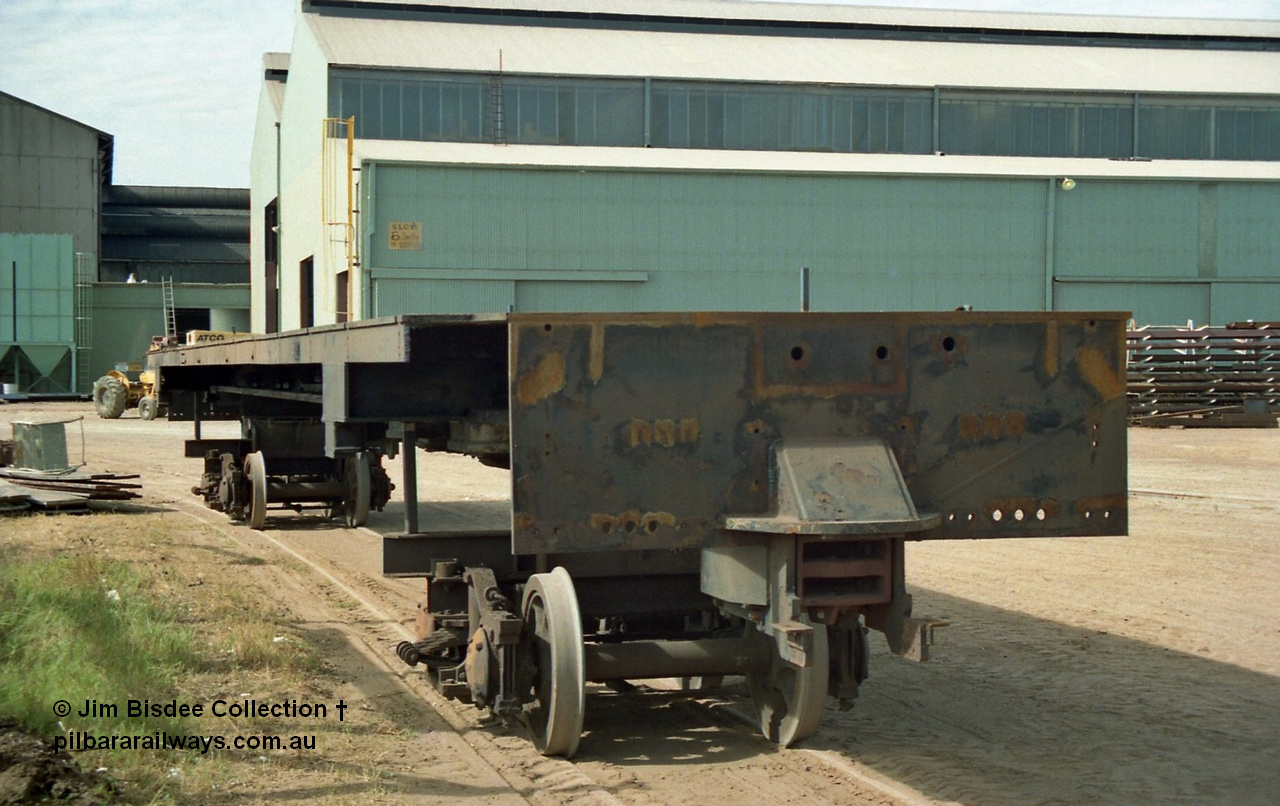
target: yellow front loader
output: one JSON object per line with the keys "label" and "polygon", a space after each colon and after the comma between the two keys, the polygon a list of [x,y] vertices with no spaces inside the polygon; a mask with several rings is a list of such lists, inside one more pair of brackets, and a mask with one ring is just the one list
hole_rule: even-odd
{"label": "yellow front loader", "polygon": [[108,419],[118,419],[125,410],[136,406],[141,420],[153,420],[159,412],[158,401],[154,393],[154,373],[148,370],[140,372],[137,381],[131,380],[126,373],[116,370],[112,370],[95,382],[93,392],[94,407],[100,417]]}

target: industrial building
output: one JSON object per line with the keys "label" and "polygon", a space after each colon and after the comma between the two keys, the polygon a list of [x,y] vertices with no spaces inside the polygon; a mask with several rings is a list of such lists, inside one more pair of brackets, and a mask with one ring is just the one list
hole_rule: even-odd
{"label": "industrial building", "polygon": [[[0,378],[6,391],[46,395],[86,394],[96,378],[117,366],[141,361],[153,337],[167,332],[166,304],[170,302],[177,328],[249,329],[248,193],[244,190],[121,186],[112,184],[113,137],[93,127],[0,91]],[[164,281],[171,282],[172,299],[165,300]]]}
{"label": "industrial building", "polygon": [[268,54],[251,168],[253,328],[266,331],[410,312],[617,310],[795,310],[806,273],[814,310],[1130,309],[1141,324],[1280,319],[1280,28],[1276,23],[1011,14],[700,0],[469,0],[445,5],[421,0],[302,0],[291,54]]}

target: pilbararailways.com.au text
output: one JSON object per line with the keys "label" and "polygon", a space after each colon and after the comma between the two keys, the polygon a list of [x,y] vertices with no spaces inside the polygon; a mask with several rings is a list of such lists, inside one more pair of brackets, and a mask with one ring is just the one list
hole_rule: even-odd
{"label": "pilbararailways.com.au text", "polygon": [[[130,699],[120,703],[86,699],[78,711],[64,698],[53,703],[53,715],[63,718],[73,715],[84,718],[198,718],[206,716],[237,719],[268,718],[327,719],[330,714],[329,705],[292,699],[265,701],[250,698],[226,700],[221,699],[208,703],[184,703],[177,700],[155,701],[144,699]],[[263,734],[214,735],[173,733],[165,731],[137,734],[122,733],[117,730],[101,733],[88,729],[64,730],[64,735],[54,738],[55,749],[71,751],[100,750],[170,750],[193,751],[206,754],[212,750],[247,750],[252,751],[315,750],[316,734],[287,735]],[[332,706],[338,721],[343,721],[347,706],[342,699]]]}
{"label": "pilbararailways.com.au text", "polygon": [[239,735],[231,737],[219,736],[173,734],[165,732],[137,735],[97,735],[89,731],[73,731],[63,736],[54,737],[55,750],[79,751],[98,750],[174,750],[198,752],[203,755],[213,750],[242,750],[261,751],[284,750],[314,750],[316,746],[315,734],[286,736],[268,735]]}

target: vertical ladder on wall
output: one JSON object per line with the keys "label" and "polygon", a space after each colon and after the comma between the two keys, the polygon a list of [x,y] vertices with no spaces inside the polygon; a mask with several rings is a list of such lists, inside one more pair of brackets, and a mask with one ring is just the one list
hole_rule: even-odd
{"label": "vertical ladder on wall", "polygon": [[165,322],[165,336],[170,337],[177,337],[176,324],[176,312],[172,277],[167,277],[162,279],[162,294]]}
{"label": "vertical ladder on wall", "polygon": [[76,353],[76,376],[72,381],[76,392],[89,392],[93,380],[90,376],[89,351],[92,347],[92,293],[96,276],[96,264],[93,253],[77,252],[74,257],[74,341]]}
{"label": "vertical ladder on wall", "polygon": [[494,144],[505,145],[507,141],[505,127],[504,90],[502,56],[503,51],[499,50],[499,68],[497,74],[491,74],[489,80],[489,94],[491,117],[491,128]]}

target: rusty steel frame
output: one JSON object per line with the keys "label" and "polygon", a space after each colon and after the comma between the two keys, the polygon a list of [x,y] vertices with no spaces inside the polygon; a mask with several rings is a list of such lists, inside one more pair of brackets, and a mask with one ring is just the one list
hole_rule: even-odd
{"label": "rusty steel frame", "polygon": [[[325,423],[327,455],[393,441],[401,423],[415,428],[420,443],[449,450],[449,424],[491,426],[494,410],[508,413],[513,477],[514,554],[696,547],[722,533],[722,519],[770,513],[770,448],[780,439],[874,436],[892,449],[916,508],[940,515],[939,525],[911,534],[914,539],[1021,537],[1125,533],[1124,322],[1120,313],[954,313],[911,314],[534,314],[398,317],[156,352],[161,396],[177,420],[300,418]],[[483,362],[473,354],[472,344],[483,344]]]}
{"label": "rusty steel frame", "polygon": [[[406,316],[157,352],[151,356],[170,419],[192,420],[197,432],[187,452],[282,448],[266,467],[345,456],[404,452],[405,534],[384,538],[384,573],[428,579],[418,643],[399,647],[407,663],[427,662],[439,690],[513,716],[527,710],[529,654],[517,605],[529,580],[567,571],[586,632],[589,678],[718,675],[746,670],[764,733],[785,745],[818,729],[815,665],[830,666],[830,693],[848,707],[866,673],[865,628],[882,631],[894,653],[923,661],[937,621],[914,615],[903,568],[905,540],[1122,535],[1127,531],[1125,313],[966,313],[705,313]],[[466,453],[511,470],[510,526],[441,531],[419,528],[415,449]],[[242,440],[199,440],[199,423],[211,419],[239,419],[245,426]],[[301,457],[292,432],[316,433]],[[572,708],[554,729],[581,721]]]}

